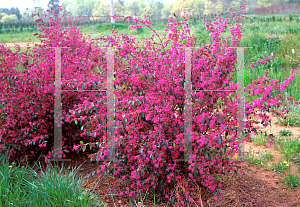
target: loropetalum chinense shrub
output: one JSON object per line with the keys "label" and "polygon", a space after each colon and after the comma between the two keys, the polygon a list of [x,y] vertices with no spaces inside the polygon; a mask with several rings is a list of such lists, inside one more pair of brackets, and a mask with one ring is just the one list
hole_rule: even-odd
{"label": "loropetalum chinense shrub", "polygon": [[[0,130],[1,147],[11,147],[11,155],[24,152],[24,148],[31,154],[41,154],[45,156],[45,160],[52,157],[51,147],[53,147],[54,121],[54,99],[55,51],[53,47],[59,46],[64,47],[71,47],[70,49],[62,48],[62,69],[61,73],[62,77],[62,89],[94,89],[98,87],[102,88],[106,80],[105,76],[99,73],[99,68],[105,67],[100,57],[105,55],[98,48],[93,46],[93,42],[82,36],[78,29],[68,19],[69,29],[64,29],[60,18],[53,19],[50,12],[49,22],[45,23],[38,19],[36,21],[41,30],[41,34],[35,34],[43,41],[43,45],[35,47],[32,51],[23,52],[20,57],[15,54],[13,54],[1,44],[1,67],[0,71],[1,83],[0,88],[2,96],[2,102],[5,107],[1,111],[1,117],[6,117],[0,120],[1,127]],[[79,134],[82,121],[73,123],[69,122],[63,124],[63,158],[73,147],[74,143],[78,143],[82,139]],[[62,100],[63,114],[68,113],[68,111],[78,104],[81,104],[88,99],[96,100],[97,93],[86,93],[62,92]],[[17,71],[16,68],[21,68],[21,71]],[[26,153],[25,161],[29,155]],[[87,114],[92,111],[88,110]]]}
{"label": "loropetalum chinense shrub", "polygon": [[[116,176],[121,183],[130,182],[124,193],[132,197],[149,189],[155,189],[156,198],[169,199],[173,192],[174,186],[179,180],[186,179],[185,187],[188,193],[180,198],[181,203],[192,199],[193,188],[189,185],[195,182],[207,187],[217,196],[222,196],[221,183],[215,175],[234,170],[233,162],[227,158],[236,153],[236,117],[237,109],[236,96],[232,96],[233,92],[198,92],[192,94],[193,106],[192,129],[193,133],[192,142],[193,157],[196,161],[183,162],[175,160],[184,158],[184,90],[185,60],[183,47],[194,47],[198,45],[196,39],[190,32],[186,16],[183,21],[178,21],[181,11],[170,19],[164,34],[158,35],[154,29],[152,37],[141,42],[128,35],[117,36],[118,31],[112,30],[112,36],[101,36],[95,40],[119,49],[115,50],[115,126],[115,143],[116,158],[111,162],[103,161],[97,172]],[[47,159],[52,157],[51,149],[53,141],[54,89],[54,49],[47,48],[59,46],[75,48],[70,50],[62,49],[62,75],[63,89],[102,89],[106,87],[106,55],[91,39],[82,36],[80,30],[70,24],[68,29],[63,27],[59,18],[55,20],[51,17],[49,26],[37,19],[41,32],[38,37],[45,43],[30,52],[24,53],[21,60],[7,52],[5,48],[1,47],[1,89],[4,107],[0,112],[5,119],[0,120],[1,127],[0,138],[12,146],[13,151],[21,147],[31,151],[41,149]],[[194,89],[221,89],[237,89],[238,85],[232,81],[237,56],[232,47],[239,46],[242,28],[239,14],[232,12],[232,19],[223,19],[219,14],[212,23],[206,22],[213,44],[202,46],[192,51],[192,84]],[[106,105],[107,98],[105,92],[66,93],[62,92],[63,114],[63,139],[64,155],[71,150],[79,150],[88,143],[99,148],[98,152],[90,156],[91,161],[99,161],[107,158]],[[245,117],[258,114],[266,127],[269,123],[269,117],[264,113],[268,111],[276,113],[269,109],[283,104],[282,92],[296,74],[291,71],[291,76],[278,86],[278,81],[268,78],[268,72],[246,88],[245,93],[249,96],[262,96],[259,98],[245,103]],[[254,130],[254,120],[246,120],[245,137],[247,141]],[[130,29],[146,27],[152,28],[150,20],[135,20],[137,24]],[[221,38],[226,29],[230,29],[232,36]],[[19,65],[25,66],[26,70],[19,72],[13,69]],[[274,96],[273,91],[278,91]]]}
{"label": "loropetalum chinense shrub", "polygon": [[[197,45],[194,37],[189,34],[187,19],[182,22],[176,22],[176,18],[169,20],[168,28],[162,36],[153,31],[157,47],[150,39],[139,43],[135,38],[125,35],[116,38],[117,31],[112,31],[113,37],[101,37],[97,41],[107,41],[116,47],[122,47],[115,54],[116,77],[115,82],[118,86],[115,92],[116,100],[116,114],[115,121],[117,128],[115,133],[116,141],[116,159],[112,162],[104,162],[98,172],[117,176],[121,182],[131,182],[124,193],[128,194],[132,197],[139,195],[139,190],[144,192],[149,188],[154,188],[156,193],[164,199],[170,198],[174,184],[181,179],[187,179],[186,188],[188,183],[195,182],[206,186],[217,195],[221,195],[221,184],[214,175],[229,170],[234,170],[232,163],[226,158],[226,154],[233,155],[236,151],[236,134],[234,130],[237,108],[236,99],[229,96],[230,92],[221,92],[217,93],[201,92],[192,95],[194,103],[193,109],[193,129],[194,135],[192,139],[194,158],[199,161],[179,162],[175,160],[183,158],[184,124],[184,79],[185,61],[183,47],[193,47]],[[236,55],[227,43],[231,38],[231,46],[238,47],[241,36],[241,24],[237,23],[229,29],[233,35],[222,40],[221,36],[229,25],[229,20],[223,21],[219,15],[213,23],[206,22],[206,27],[211,33],[210,37],[215,44],[209,45],[204,45],[193,53],[192,74],[192,84],[195,89],[236,89],[237,85],[232,80]],[[279,81],[270,80],[267,73],[257,81],[247,87],[245,93],[250,96],[263,95],[259,99],[247,102],[245,110],[246,116],[255,115],[254,108],[264,112],[274,106],[282,104],[280,94],[272,96],[271,91],[282,92],[295,75],[291,72],[291,76],[279,87],[275,84]],[[92,161],[99,161],[107,158],[107,144],[99,144],[99,151],[90,157]],[[251,131],[255,131],[252,120],[247,120],[245,128],[245,138],[249,139]],[[137,25],[130,28],[151,27],[149,21],[137,21]],[[263,113],[259,113],[266,127],[269,117]],[[87,132],[91,134],[98,131],[89,127],[83,130],[83,135]],[[220,99],[223,101],[221,112],[217,104]],[[106,139],[105,135],[99,142],[104,143]],[[77,150],[85,145],[73,146]],[[182,203],[186,199],[186,195],[182,195]],[[122,58],[126,60],[126,65],[121,62]],[[90,121],[87,125],[94,125]],[[271,56],[266,61],[275,57]],[[119,40],[123,41],[122,45]]]}

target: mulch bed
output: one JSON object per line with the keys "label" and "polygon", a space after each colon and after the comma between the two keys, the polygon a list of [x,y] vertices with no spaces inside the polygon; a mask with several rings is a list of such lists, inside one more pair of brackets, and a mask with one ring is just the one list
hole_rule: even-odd
{"label": "mulch bed", "polygon": [[[213,195],[206,187],[200,187],[197,193],[197,200],[201,195],[202,204],[190,204],[187,206],[212,207],[251,206],[265,206],[269,207],[273,206],[292,207],[300,206],[300,188],[290,189],[286,188],[283,183],[277,183],[275,177],[271,180],[273,183],[263,178],[271,177],[274,172],[259,169],[252,165],[245,163],[243,163],[238,167],[244,171],[235,175],[233,172],[218,176],[224,181],[222,188],[225,192],[222,200],[216,201],[213,199]],[[99,163],[92,163],[88,160],[88,154],[82,152],[78,154],[74,153],[67,158],[72,160],[64,163],[64,166],[76,167],[83,163],[83,164],[79,169],[80,176],[86,176],[94,171],[94,175],[89,176],[84,186],[85,188],[94,192],[99,198],[110,206],[127,207],[131,206],[128,195],[119,195],[120,190],[125,188],[127,186],[119,186],[112,184],[117,182],[115,178],[98,175],[96,172]],[[169,201],[167,206],[167,202],[156,204],[155,206],[159,206],[170,207],[175,205]],[[144,202],[144,207],[153,207],[155,205],[146,198]],[[33,159],[28,164],[33,168],[34,161]],[[45,163],[41,160],[42,169],[45,169]],[[132,206],[136,206],[133,200],[132,202]],[[34,169],[38,169],[35,166]]]}

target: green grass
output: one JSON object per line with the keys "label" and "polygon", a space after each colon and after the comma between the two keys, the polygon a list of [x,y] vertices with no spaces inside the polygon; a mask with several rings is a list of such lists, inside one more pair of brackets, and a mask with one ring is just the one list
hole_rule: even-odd
{"label": "green grass", "polygon": [[265,136],[265,134],[261,132],[256,133],[258,134],[252,136],[251,139],[251,141],[255,144],[253,145],[258,145],[267,146],[270,140],[266,137],[268,136]]}
{"label": "green grass", "polygon": [[248,163],[253,164],[255,165],[265,167],[263,168],[268,169],[268,164],[274,157],[270,152],[262,153],[259,150],[259,156],[257,157],[251,149],[251,147],[250,146],[249,153],[250,154],[245,155],[245,159],[246,159]]}
{"label": "green grass", "polygon": [[273,168],[271,168],[275,171],[279,173],[283,173],[288,171],[289,169],[289,165],[292,163],[285,161],[280,161],[276,163],[273,163]]}
{"label": "green grass", "polygon": [[283,154],[283,158],[289,162],[291,162],[291,161],[295,164],[300,165],[300,137],[294,137],[296,138],[291,137],[279,136],[275,136],[274,139],[274,148],[278,150]]}
{"label": "green grass", "polygon": [[277,145],[278,150],[283,154],[283,158],[288,160],[288,161],[295,157],[300,151],[300,137],[293,138],[289,137],[285,138],[278,142],[281,144]]}
{"label": "green grass", "polygon": [[22,33],[11,34],[7,34],[1,33],[0,36],[0,41],[6,43],[14,43],[29,42],[29,39],[34,42],[40,42],[38,38],[32,35],[36,32],[31,32],[33,33],[26,32],[20,32]]}
{"label": "green grass", "polygon": [[300,151],[296,153],[295,157],[291,159],[294,163],[300,166]]}
{"label": "green grass", "polygon": [[292,173],[291,173],[289,169],[285,172],[280,173],[283,179],[282,179],[285,183],[287,187],[291,188],[300,187],[300,170],[298,165],[296,172]]}
{"label": "green grass", "polygon": [[51,165],[44,171],[38,174],[31,168],[27,166],[22,166],[12,163],[10,166],[3,156],[0,159],[0,206],[35,206],[39,207],[50,206],[68,206],[89,207],[96,206],[94,207],[107,206],[103,202],[99,201],[94,194],[83,189],[83,185],[87,178],[82,178],[77,175],[78,168],[71,169],[67,169],[63,167],[59,170],[56,165]]}
{"label": "green grass", "polygon": [[291,135],[291,131],[289,130],[283,129],[285,130],[280,130],[280,135],[285,136],[290,136]]}

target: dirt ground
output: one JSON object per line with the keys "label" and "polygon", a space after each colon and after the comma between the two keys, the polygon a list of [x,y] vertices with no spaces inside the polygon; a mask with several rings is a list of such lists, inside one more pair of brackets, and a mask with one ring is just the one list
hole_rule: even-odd
{"label": "dirt ground", "polygon": [[271,121],[271,125],[267,127],[263,127],[263,125],[261,124],[256,124],[254,125],[260,127],[263,131],[268,132],[273,132],[273,134],[277,136],[278,135],[280,134],[280,131],[286,129],[291,131],[291,136],[294,137],[300,136],[300,127],[289,127],[277,124],[276,125],[277,119],[277,118],[271,115],[273,114],[266,112],[267,115],[270,116]]}

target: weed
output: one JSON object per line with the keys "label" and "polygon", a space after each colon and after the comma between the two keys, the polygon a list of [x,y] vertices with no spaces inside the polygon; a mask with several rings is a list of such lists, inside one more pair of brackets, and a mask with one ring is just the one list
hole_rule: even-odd
{"label": "weed", "polygon": [[260,166],[262,166],[266,169],[268,169],[268,163],[272,160],[274,156],[269,152],[265,153],[262,153],[259,151],[260,156],[256,158],[253,151],[252,152],[251,148],[250,146],[249,153],[250,154],[245,155],[246,160],[247,158],[248,163]]}
{"label": "weed", "polygon": [[282,140],[278,146],[279,151],[282,153],[284,158],[288,160],[289,160],[295,157],[300,150],[300,137],[297,138],[287,138]]}
{"label": "weed", "polygon": [[280,130],[280,134],[283,136],[290,136],[291,135],[291,131],[289,130],[283,129],[285,130]]}
{"label": "weed", "polygon": [[291,161],[292,159],[294,163],[298,165],[300,165],[300,150],[299,150],[295,157],[296,158],[291,158]]}
{"label": "weed", "polygon": [[289,171],[291,170],[289,170],[285,173],[281,173],[282,178],[283,176],[283,181],[284,181],[287,187],[292,188],[296,187],[300,187],[300,170],[298,165],[297,170],[294,174]]}
{"label": "weed", "polygon": [[273,167],[272,166],[272,170],[273,170],[279,173],[283,173],[289,170],[289,167],[290,163],[286,161],[280,161],[276,163],[275,163]]}
{"label": "weed", "polygon": [[252,136],[251,138],[252,142],[256,145],[261,145],[266,146],[268,144],[269,140],[265,134],[264,135],[261,131],[260,133],[256,133],[258,134]]}

